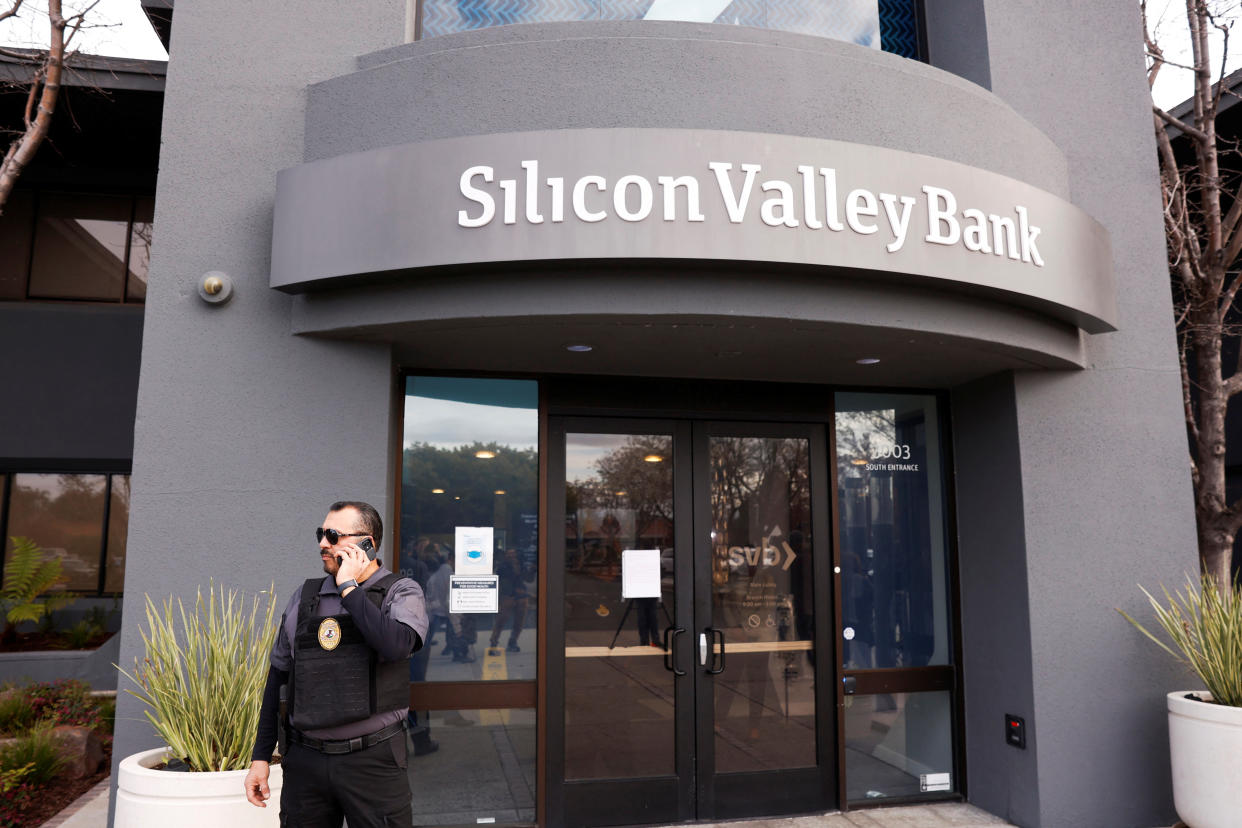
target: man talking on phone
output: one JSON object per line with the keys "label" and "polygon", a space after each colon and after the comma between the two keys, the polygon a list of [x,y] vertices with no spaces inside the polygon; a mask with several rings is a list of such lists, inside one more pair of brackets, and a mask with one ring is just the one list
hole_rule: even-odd
{"label": "man talking on phone", "polygon": [[332,503],[322,524],[315,531],[325,577],[308,579],[290,599],[273,645],[251,767],[244,781],[247,800],[259,807],[267,807],[269,764],[276,744],[280,688],[287,685],[286,751],[282,760],[281,825],[293,828],[339,828],[345,818],[351,828],[412,824],[411,796],[407,774],[407,749],[404,727],[409,705],[409,659],[422,645],[428,625],[423,593],[415,581],[394,574],[376,557],[383,535],[382,519],[372,506],[355,500]]}

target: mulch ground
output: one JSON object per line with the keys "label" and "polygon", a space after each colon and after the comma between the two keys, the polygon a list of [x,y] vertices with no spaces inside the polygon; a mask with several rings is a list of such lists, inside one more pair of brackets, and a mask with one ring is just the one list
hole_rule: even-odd
{"label": "mulch ground", "polygon": [[101,765],[101,770],[90,776],[75,780],[56,778],[43,788],[38,798],[22,812],[23,819],[19,824],[20,828],[34,828],[46,822],[109,775],[111,764],[111,746],[105,746],[105,758]]}
{"label": "mulch ground", "polygon": [[[14,638],[6,640],[0,640],[0,652],[22,652],[70,649],[67,637],[61,634],[31,633],[27,634],[18,634]],[[81,649],[90,650],[96,649],[110,637],[112,633],[105,633],[92,639]]]}

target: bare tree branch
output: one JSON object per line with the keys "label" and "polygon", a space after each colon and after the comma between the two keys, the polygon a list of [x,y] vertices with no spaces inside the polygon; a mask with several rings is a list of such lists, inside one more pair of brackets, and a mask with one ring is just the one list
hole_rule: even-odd
{"label": "bare tree branch", "polygon": [[[32,161],[49,132],[59,96],[66,55],[67,31],[69,40],[79,30],[86,14],[95,8],[99,0],[92,3],[83,11],[66,19],[63,14],[62,0],[48,0],[49,46],[31,78],[25,116],[25,130],[8,148],[0,165],[0,214],[22,172]],[[21,4],[16,0],[10,11],[15,12]]]}
{"label": "bare tree branch", "polygon": [[15,0],[9,9],[0,13],[0,22],[17,15],[25,0]]}
{"label": "bare tree branch", "polygon": [[[1187,110],[1178,117],[1153,104],[1153,125],[1156,138],[1169,271],[1173,288],[1184,416],[1186,421],[1202,567],[1224,586],[1232,586],[1230,573],[1234,540],[1242,529],[1242,501],[1230,505],[1226,498],[1226,420],[1231,399],[1242,392],[1242,353],[1224,365],[1223,345],[1235,346],[1242,337],[1242,309],[1237,305],[1242,288],[1242,199],[1239,142],[1221,139],[1216,132],[1221,99],[1236,92],[1227,87],[1224,58],[1218,66],[1212,55],[1211,38],[1219,36],[1227,58],[1233,21],[1215,13],[1206,0],[1185,0],[1185,23],[1189,36],[1192,75]],[[1145,2],[1140,2],[1150,85],[1168,61],[1153,34]]]}

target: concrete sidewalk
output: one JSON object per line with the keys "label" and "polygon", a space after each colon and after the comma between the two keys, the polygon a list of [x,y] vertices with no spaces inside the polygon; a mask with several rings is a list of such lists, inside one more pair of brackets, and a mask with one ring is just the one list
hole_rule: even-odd
{"label": "concrete sidewalk", "polygon": [[109,795],[110,777],[107,777],[85,793],[45,823],[41,828],[104,828],[107,823],[109,804]]}
{"label": "concrete sidewalk", "polygon": [[[718,826],[700,825],[699,828],[960,828],[1012,828],[1010,823],[966,803],[939,803],[925,805],[879,808],[852,811],[848,813],[836,813],[788,818],[773,818],[722,823]],[[684,828],[684,824],[679,826],[667,826],[664,828]]]}
{"label": "concrete sidewalk", "polygon": [[[1010,824],[965,803],[941,803],[939,804],[869,809],[850,812],[788,818],[778,818],[722,823],[719,828],[1013,828]],[[45,824],[42,828],[105,828],[107,820],[109,780],[105,779]],[[698,828],[718,828],[713,825],[699,824]],[[687,828],[685,823],[665,828]]]}

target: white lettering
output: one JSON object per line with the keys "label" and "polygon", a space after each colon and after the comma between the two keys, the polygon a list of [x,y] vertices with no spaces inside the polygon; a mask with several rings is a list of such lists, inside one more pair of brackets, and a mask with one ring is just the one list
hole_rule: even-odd
{"label": "white lettering", "polygon": [[[792,186],[787,182],[778,180],[764,182],[760,188],[765,192],[776,191],[780,195],[766,198],[761,206],[760,215],[763,222],[770,226],[784,226],[794,228],[799,226],[799,222],[795,216],[794,198]],[[780,214],[776,215],[779,207]]]}
{"label": "white lettering", "polygon": [[493,181],[494,171],[491,166],[474,166],[465,170],[461,175],[459,187],[461,194],[468,199],[482,205],[480,215],[474,218],[470,218],[466,209],[458,210],[458,226],[470,228],[483,226],[489,223],[495,217],[495,202],[491,195],[485,191],[474,187],[471,182],[475,176],[482,176],[484,180],[489,183]]}
{"label": "white lettering", "polygon": [[517,219],[517,182],[513,178],[499,181],[499,185],[502,191],[504,203],[504,224],[509,225],[515,224]]}
{"label": "white lettering", "polygon": [[[652,218],[658,185],[664,222],[705,222],[701,198],[702,174],[646,176],[633,173],[620,176],[613,182],[601,175],[582,175],[569,186],[564,177],[540,177],[544,161],[532,159],[519,162],[523,176],[497,180],[495,167],[477,164],[462,171],[458,189],[468,205],[457,211],[458,226],[472,228],[487,226],[500,216],[505,225],[565,222],[568,199],[575,218],[593,224],[614,216],[632,224]],[[884,247],[890,254],[902,250],[910,237],[918,196],[856,188],[839,197],[837,169],[798,164],[796,178],[757,180],[762,164],[714,161],[706,163],[714,176],[729,223],[741,224],[756,217],[747,212],[757,184],[762,194],[757,219],[769,227],[845,230],[864,236],[879,234],[881,214],[891,234]],[[1013,214],[993,213],[974,207],[959,208],[957,196],[948,188],[924,184],[921,188],[927,203],[927,232],[922,241],[952,247],[960,242],[967,251],[992,255],[1043,267],[1044,262],[1037,245],[1043,229],[1033,224],[1027,207],[1013,205]],[[545,183],[550,193],[542,194]]]}
{"label": "white lettering", "polygon": [[[881,193],[879,197],[883,205],[891,229],[895,240],[886,246],[887,252],[892,253],[898,251],[903,247],[908,230],[911,212],[916,200],[909,196],[902,196],[898,198],[895,194]],[[899,213],[896,205],[897,200],[902,206]]]}
{"label": "white lettering", "polygon": [[742,223],[751,193],[756,173],[761,170],[761,165],[741,163],[740,168],[745,174],[741,195],[734,192],[729,174],[733,167],[732,163],[720,162],[709,162],[708,167],[714,171],[719,189],[723,198],[729,218],[732,223]]}
{"label": "white lettering", "polygon": [[1029,224],[1028,210],[1022,206],[1016,206],[1015,209],[1019,217],[1019,233],[1021,248],[1021,257],[1023,262],[1033,262],[1037,267],[1042,267],[1044,263],[1036,246],[1036,239],[1041,232],[1041,228]]}
{"label": "white lettering", "polygon": [[[926,242],[944,245],[956,244],[960,236],[960,227],[955,217],[956,207],[956,198],[949,190],[926,185],[921,190],[928,195],[928,234],[925,238]],[[947,227],[946,232],[941,232],[942,225]],[[943,203],[943,207],[938,206]]]}
{"label": "white lettering", "polygon": [[975,208],[968,208],[962,211],[963,219],[969,219],[972,223],[964,228],[963,237],[964,246],[969,250],[976,252],[991,253],[992,249],[988,241],[987,218],[983,212]]}
{"label": "white lettering", "polygon": [[668,176],[659,176],[657,180],[662,189],[663,197],[663,221],[676,221],[676,192],[678,187],[682,187],[686,190],[687,213],[687,220],[693,222],[704,222],[705,217],[700,208],[699,181],[697,177],[688,175],[675,178]]}
{"label": "white lettering", "polygon": [[585,201],[585,191],[587,186],[594,186],[601,194],[606,188],[606,181],[602,176],[588,175],[581,178],[575,183],[572,193],[572,203],[575,216],[585,222],[598,222],[607,217],[607,213],[603,211],[594,212],[587,209]]}
{"label": "white lettering", "polygon": [[836,171],[832,168],[820,168],[820,173],[825,181],[825,196],[826,224],[827,228],[833,231],[841,231],[845,229],[838,217]]}
{"label": "white lettering", "polygon": [[555,223],[563,222],[564,218],[564,179],[560,177],[556,177],[547,179],[547,184],[552,191],[552,200],[551,221]]}
{"label": "white lettering", "polygon": [[878,216],[879,212],[874,194],[870,190],[860,189],[855,189],[848,194],[845,201],[847,222],[850,228],[859,234],[872,234],[878,231],[878,225],[861,222],[861,217],[873,217]]}
{"label": "white lettering", "polygon": [[537,187],[538,177],[538,160],[530,160],[521,162],[521,166],[525,172],[525,215],[527,222],[534,224],[542,224],[544,220],[538,211],[538,191]]}
{"label": "white lettering", "polygon": [[797,169],[802,178],[803,210],[803,221],[806,227],[817,230],[824,227],[817,217],[817,207],[814,186],[814,168],[810,166],[798,166]]}
{"label": "white lettering", "polygon": [[[624,220],[633,222],[642,220],[651,213],[653,201],[653,192],[649,181],[644,177],[637,175],[627,175],[618,179],[614,187],[613,198],[614,208],[618,216]],[[639,205],[638,210],[633,212],[628,209],[628,188],[632,185],[637,186],[639,194]]]}
{"label": "white lettering", "polygon": [[1013,220],[1008,218],[995,215],[988,215],[992,230],[992,238],[995,255],[1008,255],[1009,259],[1019,260],[1019,254],[1016,248],[1015,227]]}

